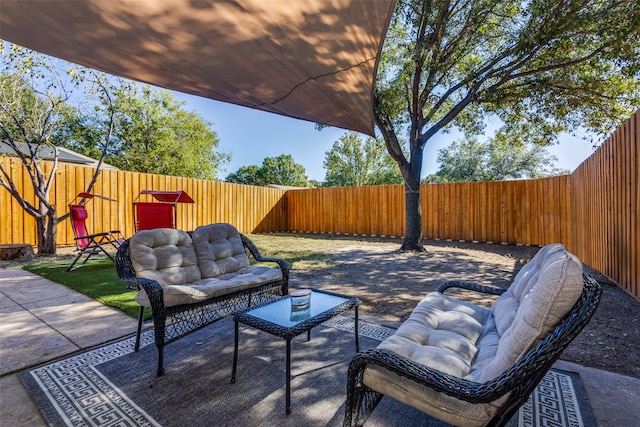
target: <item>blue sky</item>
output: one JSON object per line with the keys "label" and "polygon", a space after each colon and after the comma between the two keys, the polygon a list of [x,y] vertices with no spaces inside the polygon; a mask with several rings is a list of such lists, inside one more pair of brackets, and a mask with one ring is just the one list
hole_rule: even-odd
{"label": "blue sky", "polygon": [[[323,165],[325,154],[346,131],[338,128],[328,128],[318,131],[313,123],[248,108],[220,102],[176,92],[171,93],[178,100],[186,102],[186,110],[198,112],[205,120],[213,123],[213,129],[218,135],[221,148],[230,153],[232,158],[225,171],[217,177],[222,179],[242,166],[261,165],[264,158],[287,154],[292,156],[296,162],[304,166],[308,177],[318,181],[324,180],[325,172]],[[582,139],[562,135],[560,144],[550,147],[549,152],[558,158],[557,168],[573,170],[593,152],[590,144]],[[441,134],[432,139],[426,147],[422,173],[423,177],[437,171],[436,157],[438,150],[447,146],[458,137],[453,134]]]}

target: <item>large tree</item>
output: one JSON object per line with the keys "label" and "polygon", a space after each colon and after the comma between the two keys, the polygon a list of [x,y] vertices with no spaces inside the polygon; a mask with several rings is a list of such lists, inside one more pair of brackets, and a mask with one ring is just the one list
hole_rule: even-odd
{"label": "large tree", "polygon": [[[481,133],[486,117],[498,117],[504,125],[496,135],[515,144],[524,142],[553,143],[560,132],[583,128],[589,133],[604,135],[614,129],[640,105],[639,73],[640,67],[640,8],[635,0],[535,0],[523,2],[508,0],[399,0],[388,34],[379,68],[374,98],[375,121],[384,138],[388,151],[401,168],[406,194],[406,235],[402,250],[421,250],[422,215],[420,204],[420,181],[424,150],[431,137],[454,126],[471,135]],[[409,155],[402,153],[399,135],[407,135]]]}
{"label": "large tree", "polygon": [[219,144],[217,135],[212,129],[212,124],[208,122],[199,114],[185,109],[185,103],[176,101],[168,91],[145,86],[119,78],[112,78],[108,84],[114,96],[112,102],[98,92],[92,108],[83,108],[81,114],[74,112],[63,132],[59,136],[59,143],[88,156],[94,156],[100,152],[101,131],[109,121],[110,108],[112,104],[116,112],[112,142],[105,161],[121,169],[140,172],[205,179],[215,179],[217,174],[229,160],[231,156],[217,148]]}
{"label": "large tree", "polygon": [[402,178],[396,164],[386,151],[384,141],[380,138],[374,138],[370,137],[363,141],[357,132],[348,132],[341,136],[325,154],[324,166],[326,170],[323,186],[359,186],[368,185],[401,184]]}
{"label": "large tree", "polygon": [[[58,223],[68,217],[68,213],[57,216],[56,207],[50,199],[50,191],[57,169],[59,157],[57,146],[52,142],[54,136],[63,125],[65,117],[70,117],[69,101],[78,81],[74,76],[75,69],[69,64],[60,64],[47,57],[17,46],[5,44],[0,40],[0,51],[3,69],[0,74],[0,144],[4,145],[8,152],[17,159],[28,173],[35,200],[28,199],[13,179],[9,171],[0,165],[0,186],[7,190],[27,214],[31,215],[36,220],[38,254],[56,254],[56,233]],[[85,191],[90,192],[101,170],[102,156],[94,172],[93,177]],[[99,85],[102,74],[94,73],[90,81]],[[43,166],[43,161],[49,161],[53,164],[47,170]],[[109,133],[102,135],[108,143]]]}
{"label": "large tree", "polygon": [[238,169],[235,173],[230,173],[227,177],[225,181],[235,183],[260,186],[265,186],[270,184],[290,186],[305,187],[309,184],[305,169],[301,164],[295,162],[291,155],[282,154],[276,157],[268,157],[264,159],[261,168],[256,165],[244,166]]}
{"label": "large tree", "polygon": [[524,178],[540,178],[568,173],[568,171],[556,169],[553,165],[558,159],[549,153],[546,147],[535,144],[513,144],[504,139],[494,138],[486,142],[482,142],[477,138],[466,138],[455,142],[449,146],[438,151],[438,169],[435,174],[426,178],[422,182],[437,182],[441,183],[452,182],[493,181]]}

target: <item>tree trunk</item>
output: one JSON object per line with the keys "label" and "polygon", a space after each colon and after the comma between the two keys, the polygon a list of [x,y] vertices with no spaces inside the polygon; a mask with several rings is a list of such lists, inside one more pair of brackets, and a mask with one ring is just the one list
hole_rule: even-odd
{"label": "tree trunk", "polygon": [[36,219],[37,231],[38,255],[55,255],[57,250],[56,242],[57,228],[56,211],[48,211]]}
{"label": "tree trunk", "polygon": [[403,175],[405,183],[406,223],[406,228],[405,239],[401,247],[402,251],[418,251],[423,252],[425,250],[421,242],[422,238],[422,219],[420,189],[420,177],[422,166],[422,160],[423,150],[417,147],[411,151],[410,162],[406,171]]}
{"label": "tree trunk", "polygon": [[422,233],[422,216],[419,190],[416,192],[411,190],[405,186],[406,218],[406,233],[405,238],[401,247],[401,250],[406,251],[419,251],[421,252],[425,250],[421,243]]}

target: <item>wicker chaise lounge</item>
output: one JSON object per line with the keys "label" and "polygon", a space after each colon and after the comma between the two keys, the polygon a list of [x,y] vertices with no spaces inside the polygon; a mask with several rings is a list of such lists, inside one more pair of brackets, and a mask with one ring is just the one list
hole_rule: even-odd
{"label": "wicker chaise lounge", "polygon": [[[520,271],[508,289],[491,287],[464,281],[445,282],[437,291],[426,296],[393,335],[384,341],[375,349],[356,354],[349,365],[344,426],[361,426],[385,394],[418,409],[434,418],[458,426],[500,426],[506,424],[528,397],[563,351],[589,321],[598,306],[601,294],[601,287],[583,268],[580,262],[559,244],[546,246]],[[449,288],[459,288],[500,296],[489,309],[443,294]]]}
{"label": "wicker chaise lounge", "polygon": [[[140,305],[135,351],[138,351],[145,307],[151,307],[156,344],[158,351],[157,375],[165,373],[163,357],[164,346],[196,330],[243,310],[273,301],[288,293],[289,266],[285,260],[263,257],[253,243],[229,224],[213,224],[199,227],[193,233],[193,238],[184,231],[165,228],[141,231],[121,245],[116,255],[116,270],[121,280],[136,287],[138,291],[135,298]],[[250,265],[248,253],[257,261],[275,263],[277,268]]]}

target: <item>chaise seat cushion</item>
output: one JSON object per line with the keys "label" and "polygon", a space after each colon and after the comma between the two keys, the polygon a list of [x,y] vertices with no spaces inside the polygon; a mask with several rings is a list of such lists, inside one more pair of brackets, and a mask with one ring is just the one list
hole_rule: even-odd
{"label": "chaise seat cushion", "polygon": [[[408,319],[402,323],[395,333],[380,344],[377,348],[389,350],[416,362],[460,378],[467,378],[483,367],[495,356],[499,339],[491,310],[436,292],[427,295],[415,308]],[[471,404],[418,384],[404,377],[376,365],[370,365],[364,372],[363,381],[366,386],[455,425],[466,426],[482,426],[495,414],[508,395],[498,401],[485,404]]]}
{"label": "chaise seat cushion", "polygon": [[[482,337],[489,334],[484,331],[486,325],[494,325],[490,310],[433,291],[420,301],[410,316],[397,330],[393,335],[381,343],[377,348],[389,350],[421,364],[427,365],[446,373],[462,378],[470,373]],[[498,337],[496,332],[495,337],[496,345]]]}
{"label": "chaise seat cushion", "polygon": [[[576,257],[566,251],[562,245],[556,244],[541,248],[534,258],[522,268],[507,291],[488,309],[435,292],[426,296],[394,334],[381,343],[377,348],[389,350],[415,362],[454,376],[478,383],[490,381],[509,368],[542,338],[572,309],[583,289],[582,265]],[[433,390],[383,368],[371,364],[364,372],[363,381],[365,385],[383,394],[388,395],[447,422],[458,426],[483,426],[493,417],[508,395],[487,404],[472,404]]]}

